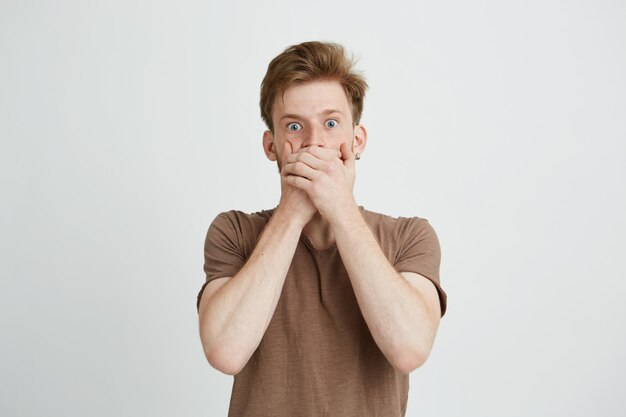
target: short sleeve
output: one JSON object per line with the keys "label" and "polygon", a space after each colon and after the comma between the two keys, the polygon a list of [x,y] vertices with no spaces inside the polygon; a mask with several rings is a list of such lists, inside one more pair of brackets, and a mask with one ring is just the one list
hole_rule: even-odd
{"label": "short sleeve", "polygon": [[205,287],[211,281],[218,278],[234,276],[242,268],[246,261],[241,240],[241,233],[235,225],[237,223],[232,217],[230,212],[225,212],[218,214],[209,227],[206,236],[204,247],[204,271],[206,276],[206,280],[199,292],[197,298],[197,310],[199,311],[200,300]]}
{"label": "short sleeve", "polygon": [[394,265],[395,269],[399,272],[412,272],[420,274],[430,280],[435,286],[439,296],[442,318],[447,308],[447,295],[440,285],[440,278],[439,273],[441,257],[440,243],[434,229],[426,219],[415,217],[406,219],[401,227],[399,239],[400,242]]}

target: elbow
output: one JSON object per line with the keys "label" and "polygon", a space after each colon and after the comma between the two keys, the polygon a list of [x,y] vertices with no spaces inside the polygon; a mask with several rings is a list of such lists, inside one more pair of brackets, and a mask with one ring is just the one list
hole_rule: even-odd
{"label": "elbow", "polygon": [[228,349],[221,349],[218,347],[214,347],[213,349],[204,351],[205,356],[210,365],[215,369],[227,375],[237,375],[244,367],[247,361],[241,359],[231,351],[232,352],[227,352]]}
{"label": "elbow", "polygon": [[210,365],[215,369],[227,375],[231,375],[233,376],[239,373],[243,367],[238,364],[232,357],[225,357],[222,355],[218,355],[211,352],[205,352],[205,356]]}
{"label": "elbow", "polygon": [[412,372],[421,366],[425,363],[428,356],[428,353],[422,350],[410,349],[406,349],[395,356],[394,361],[391,361],[392,366],[399,372],[403,374],[408,374]]}
{"label": "elbow", "polygon": [[421,366],[425,361],[420,359],[408,358],[403,358],[402,360],[398,360],[392,364],[395,369],[400,373],[405,374],[409,374]]}
{"label": "elbow", "polygon": [[207,328],[206,323],[201,320],[200,327],[200,338],[202,345],[204,355],[211,367],[225,374],[234,376],[240,372],[246,362],[239,359],[239,355],[235,355],[235,350],[230,348],[224,344],[222,338],[216,335],[215,332]]}

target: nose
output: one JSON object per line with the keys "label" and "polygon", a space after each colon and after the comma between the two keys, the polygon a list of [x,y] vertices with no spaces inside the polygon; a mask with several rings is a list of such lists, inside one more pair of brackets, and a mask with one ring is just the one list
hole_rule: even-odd
{"label": "nose", "polygon": [[302,147],[315,146],[324,147],[325,140],[324,136],[324,132],[322,128],[315,126],[311,126],[304,132],[304,137],[302,143]]}

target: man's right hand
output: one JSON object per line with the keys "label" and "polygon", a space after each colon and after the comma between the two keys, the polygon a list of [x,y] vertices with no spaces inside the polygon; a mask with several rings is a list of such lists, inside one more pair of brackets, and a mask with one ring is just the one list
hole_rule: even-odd
{"label": "man's right hand", "polygon": [[286,162],[287,157],[293,153],[293,151],[290,143],[286,142],[283,148],[280,177],[281,175],[281,197],[278,208],[283,210],[289,217],[298,222],[303,227],[312,219],[317,211],[311,200],[305,191],[289,185],[285,182],[285,171],[282,169]]}

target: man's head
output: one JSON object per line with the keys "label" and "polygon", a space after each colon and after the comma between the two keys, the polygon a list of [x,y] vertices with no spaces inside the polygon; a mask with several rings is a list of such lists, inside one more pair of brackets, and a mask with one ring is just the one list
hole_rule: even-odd
{"label": "man's head", "polygon": [[342,46],[332,43],[307,42],[291,46],[271,61],[261,86],[261,115],[269,130],[264,133],[264,146],[266,153],[271,160],[278,160],[280,171],[282,148],[288,142],[295,153],[302,147],[316,145],[339,149],[340,143],[346,143],[356,152],[361,152],[365,145],[366,133],[360,122],[367,83],[363,76],[353,70],[354,61],[347,57]]}
{"label": "man's head", "polygon": [[270,131],[274,132],[274,122],[272,118],[272,112],[276,99],[281,96],[287,88],[312,81],[327,80],[336,80],[342,86],[351,105],[352,121],[353,125],[357,125],[360,121],[367,84],[363,76],[353,70],[354,61],[346,56],[344,49],[341,45],[334,43],[317,42],[313,41],[290,46],[271,61],[261,85],[261,94],[260,105],[262,118]]}

